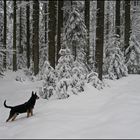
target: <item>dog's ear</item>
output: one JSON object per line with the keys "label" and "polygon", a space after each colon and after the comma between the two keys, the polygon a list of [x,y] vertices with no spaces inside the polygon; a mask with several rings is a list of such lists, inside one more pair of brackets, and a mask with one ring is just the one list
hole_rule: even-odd
{"label": "dog's ear", "polygon": [[34,92],[32,90],[32,95],[34,95]]}
{"label": "dog's ear", "polygon": [[36,91],[35,94],[36,96]]}

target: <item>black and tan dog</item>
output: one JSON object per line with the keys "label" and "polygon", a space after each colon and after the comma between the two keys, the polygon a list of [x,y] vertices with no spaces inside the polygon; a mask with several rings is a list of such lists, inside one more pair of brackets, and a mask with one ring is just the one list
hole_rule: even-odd
{"label": "black and tan dog", "polygon": [[29,100],[23,104],[15,106],[7,106],[6,104],[6,100],[4,101],[4,105],[6,108],[10,108],[11,109],[8,119],[5,121],[8,122],[10,120],[14,121],[18,114],[19,115],[21,113],[26,113],[27,111],[27,116],[28,118],[31,114],[32,117],[33,113],[33,109],[37,99],[39,99],[39,98],[36,94],[35,92],[35,95],[33,91],[32,90],[32,94]]}

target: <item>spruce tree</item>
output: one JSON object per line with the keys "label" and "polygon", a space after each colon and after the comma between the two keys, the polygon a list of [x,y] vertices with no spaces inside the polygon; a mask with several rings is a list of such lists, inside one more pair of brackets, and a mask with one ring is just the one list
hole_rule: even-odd
{"label": "spruce tree", "polygon": [[118,35],[113,35],[115,36],[112,36],[109,44],[107,48],[106,49],[105,53],[104,66],[104,75],[107,75],[108,78],[113,79],[119,79],[123,77],[123,76],[127,76],[128,72],[127,68],[125,64],[125,58],[123,52],[121,51],[120,44],[120,39]]}
{"label": "spruce tree", "polygon": [[126,64],[128,69],[128,73],[133,74],[140,74],[140,44],[137,40],[136,36],[134,34],[132,37],[131,35],[130,42],[130,46],[126,49],[125,53],[126,59]]}
{"label": "spruce tree", "polygon": [[[73,5],[71,10],[69,14],[69,17],[66,24],[64,31],[65,34],[68,47],[71,49],[72,53],[73,57],[74,55],[74,60],[76,60],[77,56],[78,53],[82,51],[83,52],[82,50],[84,50],[84,55],[87,50],[87,31],[84,20],[80,14],[80,12],[77,6],[77,3],[75,2],[73,2]],[[84,58],[86,59],[85,55]]]}

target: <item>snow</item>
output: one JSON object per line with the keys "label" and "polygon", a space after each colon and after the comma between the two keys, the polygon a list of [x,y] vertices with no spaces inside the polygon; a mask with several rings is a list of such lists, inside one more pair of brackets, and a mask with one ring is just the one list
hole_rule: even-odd
{"label": "snow", "polygon": [[22,114],[18,116],[14,122],[5,122],[9,114],[9,110],[3,106],[3,102],[6,98],[8,105],[15,105],[23,103],[29,99],[32,90],[37,91],[39,87],[42,83],[42,81],[32,82],[27,79],[23,82],[19,82],[14,80],[17,75],[24,76],[21,72],[17,73],[12,72],[8,72],[4,78],[0,78],[0,138],[13,138],[11,139],[20,138],[140,138],[140,108],[139,110],[140,102],[140,75],[130,75],[121,79],[113,81],[109,80],[107,81],[109,86],[104,88],[103,90],[98,90],[88,84],[86,86],[85,91],[77,95],[74,95],[69,98],[62,100],[50,100],[50,101],[40,98],[37,102],[34,109],[34,116],[26,119],[26,114]]}

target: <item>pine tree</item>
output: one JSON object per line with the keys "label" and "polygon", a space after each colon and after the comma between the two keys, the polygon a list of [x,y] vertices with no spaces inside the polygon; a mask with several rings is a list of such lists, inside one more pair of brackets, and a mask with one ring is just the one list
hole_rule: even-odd
{"label": "pine tree", "polygon": [[47,60],[46,62],[45,60],[44,65],[41,72],[42,72],[43,83],[43,87],[41,88],[39,92],[41,96],[45,99],[48,99],[55,94],[56,81],[56,77],[54,68],[50,66],[49,62]]}
{"label": "pine tree", "polygon": [[18,41],[17,39],[18,43],[17,42],[18,46],[18,49],[17,47],[18,51],[17,55],[18,61],[17,60],[18,69],[20,69],[24,67],[23,62],[23,52],[24,52],[23,48],[24,44],[23,45],[24,35],[23,30],[24,32],[23,28],[24,30],[23,25],[24,23],[23,16],[24,18],[23,11],[24,13],[22,5],[22,1],[21,1],[17,3],[17,5],[19,9],[18,14],[17,12],[18,17],[17,18],[18,32],[17,31],[18,37]]}
{"label": "pine tree", "polygon": [[34,69],[34,75],[37,75],[39,71],[39,1],[37,0],[38,1],[33,1],[33,35],[32,42],[33,48],[32,46],[33,50],[33,55]]}
{"label": "pine tree", "polygon": [[58,25],[57,29],[58,27],[57,32],[57,63],[58,61],[58,60],[60,56],[59,57],[59,52],[61,48],[62,41],[61,34],[62,36],[63,22],[63,13],[64,15],[63,11],[64,1],[62,0],[60,1],[58,1],[58,12],[57,16],[58,14],[57,21],[58,19],[58,23],[57,27]]}
{"label": "pine tree", "polygon": [[74,62],[73,64],[72,73],[72,89],[73,87],[72,92],[75,94],[79,93],[77,92],[82,92],[84,91],[84,87],[85,85],[86,79],[88,72],[88,70],[86,66],[85,67],[85,63],[83,63],[83,58],[84,58],[82,53],[81,53]]}
{"label": "pine tree", "polygon": [[25,12],[26,8],[26,4],[25,6],[24,1],[18,1],[17,4],[18,9],[17,12],[17,45],[18,43],[17,48],[17,63],[18,69],[21,69],[26,67],[26,63],[27,59],[26,56],[26,52],[24,51],[26,51],[25,47],[27,42],[26,39],[26,30],[23,29],[26,29],[26,12],[25,14],[26,10]]}
{"label": "pine tree", "polygon": [[98,75],[100,80],[102,80],[102,76],[103,72],[102,68],[103,64],[103,53],[104,37],[104,1],[97,1],[97,10],[98,8],[97,15],[97,23],[96,27],[97,25],[96,30],[96,66]]}
{"label": "pine tree", "polygon": [[115,24],[116,28],[116,34],[120,36],[120,0],[116,0],[116,17],[115,22],[116,20],[116,26]]}
{"label": "pine tree", "polygon": [[125,45],[125,49],[127,49],[129,45],[130,33],[131,29],[131,25],[130,21],[131,23],[130,16],[130,0],[126,0],[125,3],[125,36],[124,34],[125,38],[124,36]]}
{"label": "pine tree", "polygon": [[106,49],[105,54],[106,54],[104,62],[104,75],[108,75],[107,77],[111,79],[119,79],[123,77],[123,76],[127,76],[128,72],[127,68],[125,64],[125,60],[124,55],[121,50],[120,47],[120,39],[118,35],[113,35],[115,36],[112,36],[108,47]]}
{"label": "pine tree", "polygon": [[[0,47],[3,47],[2,46],[3,34],[2,35],[3,27],[3,23],[4,25],[3,20],[0,20]],[[0,18],[3,19],[4,19],[3,10],[3,4],[1,0],[0,3]],[[1,49],[2,49],[3,48],[1,48]]]}
{"label": "pine tree", "polygon": [[55,62],[56,58],[55,55],[56,51],[55,47],[56,43],[55,39],[56,35],[56,6],[57,2],[55,1],[49,0],[48,9],[49,16],[48,29],[49,30],[48,33],[48,57],[50,64],[54,69],[55,67]]}
{"label": "pine tree", "polygon": [[7,6],[7,39],[6,46],[7,44],[6,49],[6,58],[7,62],[6,60],[7,64],[7,69],[13,69],[13,52],[14,54],[13,47],[13,1],[6,1],[7,3],[6,2]]}
{"label": "pine tree", "polygon": [[[3,44],[2,39],[3,41],[3,36],[2,32],[3,28],[3,23],[1,19],[0,21],[0,78],[3,74],[3,64],[2,60],[3,56],[3,49],[2,51],[3,47],[2,49]],[[0,1],[0,19],[4,18],[3,17],[3,13],[2,15],[3,8],[2,1]]]}
{"label": "pine tree", "polygon": [[[132,38],[136,38],[134,39],[139,42],[140,34],[140,23],[139,25],[140,21],[140,18],[139,5],[133,5],[133,3],[132,4],[132,8],[130,9],[133,9],[133,13],[130,14],[132,14],[131,18],[132,32],[130,36],[130,37],[131,39],[130,38],[130,42],[131,40],[132,39],[133,40]],[[139,2],[140,1],[136,1],[134,4],[138,4]]]}
{"label": "pine tree", "polygon": [[13,6],[14,10],[13,8],[14,14],[13,12],[14,17],[13,22],[13,71],[17,71],[17,46],[16,39],[17,41],[16,35],[17,27],[16,29],[17,25],[16,22],[17,24],[16,19],[17,19],[16,15],[16,11],[17,7],[16,0],[14,0],[14,8]]}
{"label": "pine tree", "polygon": [[72,55],[71,54],[70,48],[69,50],[67,46],[66,48],[66,44],[63,44],[64,47],[62,47],[59,53],[60,53],[60,57],[58,61],[58,63],[56,67],[56,72],[58,80],[56,87],[56,92],[59,99],[61,99],[69,97],[68,90],[69,92],[69,89],[71,86],[72,69],[74,60]]}
{"label": "pine tree", "polygon": [[128,73],[133,74],[140,74],[140,44],[137,40],[136,36],[134,34],[132,37],[131,35],[130,42],[130,46],[126,49],[125,53],[126,59],[126,64],[128,69]]}
{"label": "pine tree", "polygon": [[91,6],[90,10],[91,8],[90,14],[91,12],[90,17],[91,17],[90,20],[90,25],[93,25],[91,26],[90,27],[90,42],[91,46],[90,51],[90,57],[89,62],[90,60],[90,65],[89,65],[91,69],[95,69],[95,51],[96,37],[96,16],[97,12],[96,7],[97,4],[96,1],[91,1],[90,4],[91,2]]}
{"label": "pine tree", "polygon": [[6,0],[4,0],[4,27],[3,40],[3,48],[5,51],[4,50],[3,61],[3,68],[6,69],[6,52],[7,44],[6,46],[7,42],[7,7]]}
{"label": "pine tree", "polygon": [[106,1],[105,2],[106,6],[105,11],[106,9],[105,13],[106,11],[105,17],[106,15],[105,20],[105,46],[106,48],[109,41],[110,31],[111,27],[110,29],[111,24],[110,26],[111,23],[110,18],[110,1],[108,0]]}
{"label": "pine tree", "polygon": [[103,81],[102,81],[98,78],[98,74],[96,72],[92,71],[87,75],[87,83],[91,84],[92,86],[99,90],[104,89],[102,88],[106,86],[105,85]]}
{"label": "pine tree", "polygon": [[85,53],[87,50],[87,46],[86,48],[87,42],[87,32],[84,20],[80,14],[79,10],[77,6],[77,3],[75,2],[73,2],[72,10],[70,11],[68,20],[67,21],[64,31],[65,34],[68,47],[72,50],[72,54],[74,55],[74,60],[76,60],[77,56],[78,53],[82,51],[80,50],[84,50]]}
{"label": "pine tree", "polygon": [[[26,37],[27,35],[26,39],[27,43],[26,44],[26,49],[27,63],[27,67],[29,70],[30,66],[30,58],[31,52],[30,39],[30,6],[28,3],[26,6]],[[29,2],[29,0],[26,1]]]}
{"label": "pine tree", "polygon": [[[23,16],[23,9],[20,5],[19,12],[19,54],[23,55],[23,45],[22,47],[23,43],[22,45],[23,34],[22,29],[23,31],[23,24],[22,26],[23,22],[23,18],[22,20]],[[22,1],[20,1],[20,4],[22,4]]]}
{"label": "pine tree", "polygon": [[[123,0],[124,1],[120,1],[120,41],[121,45],[120,43],[122,50],[125,50],[125,40],[124,42],[125,38],[124,40],[125,34],[125,1]],[[117,11],[116,10],[116,12],[117,12]]]}
{"label": "pine tree", "polygon": [[85,23],[87,30],[87,52],[86,54],[87,60],[88,65],[89,63],[90,49],[90,0],[85,0]]}
{"label": "pine tree", "polygon": [[48,6],[47,8],[47,3],[44,3],[43,7],[44,5],[44,19],[45,25],[44,23],[45,29],[45,48],[47,45],[47,10]]}

